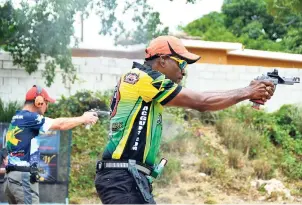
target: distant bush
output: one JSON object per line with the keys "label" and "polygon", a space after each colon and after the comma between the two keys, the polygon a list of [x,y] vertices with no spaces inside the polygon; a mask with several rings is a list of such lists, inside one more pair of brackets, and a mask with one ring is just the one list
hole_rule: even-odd
{"label": "distant bush", "polygon": [[6,105],[0,98],[0,122],[11,122],[12,117],[14,116],[16,111],[20,109],[21,107],[20,103],[16,102],[18,101],[10,102],[9,101]]}
{"label": "distant bush", "polygon": [[222,170],[224,166],[224,165],[221,160],[217,157],[211,156],[203,158],[202,158],[199,165],[199,172],[200,172],[204,173],[208,175],[215,176],[219,175]]}
{"label": "distant bush", "polygon": [[262,159],[257,160],[253,161],[253,166],[256,177],[260,179],[270,179],[272,176],[273,172],[273,168],[270,163],[266,160]]}
{"label": "distant bush", "polygon": [[[301,162],[302,154],[302,134],[301,130],[302,118],[302,108],[295,105],[283,105],[280,109],[272,113],[267,113],[261,110],[257,111],[247,106],[235,106],[220,112],[219,116],[220,120],[217,124],[217,129],[222,137],[225,145],[230,148],[236,148],[244,151],[249,143],[251,148],[250,153],[256,157],[260,154],[268,153],[268,148],[273,145],[282,149],[281,159],[275,160],[281,167],[284,173],[289,177],[293,179],[302,179],[302,166]],[[260,136],[259,138],[255,136]]]}
{"label": "distant bush", "polygon": [[231,149],[230,151],[229,149],[228,156],[228,161],[229,167],[237,169],[243,168],[245,164],[244,156],[243,155],[241,151],[235,149]]}
{"label": "distant bush", "polygon": [[229,149],[235,149],[240,151],[247,156],[253,158],[261,150],[263,146],[262,144],[264,140],[262,135],[256,130],[237,120],[233,118],[223,118],[217,122],[216,126],[219,134],[222,138],[222,143]]}

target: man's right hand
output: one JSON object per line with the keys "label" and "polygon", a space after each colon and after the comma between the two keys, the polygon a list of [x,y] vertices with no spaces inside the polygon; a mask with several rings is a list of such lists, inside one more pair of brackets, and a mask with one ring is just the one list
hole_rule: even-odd
{"label": "man's right hand", "polygon": [[275,88],[274,84],[272,82],[266,81],[253,80],[247,88],[248,88],[249,92],[249,99],[254,100],[259,100],[263,101],[263,103],[270,99],[273,96]]}
{"label": "man's right hand", "polygon": [[97,122],[98,118],[97,116],[98,116],[96,112],[85,112],[81,117],[83,118],[84,124],[88,124],[93,125]]}

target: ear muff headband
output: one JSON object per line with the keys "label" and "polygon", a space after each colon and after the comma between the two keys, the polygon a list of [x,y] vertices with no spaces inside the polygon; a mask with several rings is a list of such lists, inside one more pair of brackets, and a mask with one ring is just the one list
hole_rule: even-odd
{"label": "ear muff headband", "polygon": [[34,103],[36,107],[40,108],[42,107],[44,103],[44,99],[41,95],[42,91],[42,88],[39,86],[33,85],[35,86],[32,86],[37,88],[35,101]]}

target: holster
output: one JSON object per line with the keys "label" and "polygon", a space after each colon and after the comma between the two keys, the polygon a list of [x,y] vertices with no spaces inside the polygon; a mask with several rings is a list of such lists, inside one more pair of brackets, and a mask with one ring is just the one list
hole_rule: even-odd
{"label": "holster", "polygon": [[134,179],[137,186],[142,196],[145,201],[145,202],[150,203],[154,203],[153,197],[151,193],[147,190],[144,188],[143,184],[143,180],[137,169],[135,165],[136,165],[136,161],[134,160],[129,159],[128,164],[129,162],[128,170]]}

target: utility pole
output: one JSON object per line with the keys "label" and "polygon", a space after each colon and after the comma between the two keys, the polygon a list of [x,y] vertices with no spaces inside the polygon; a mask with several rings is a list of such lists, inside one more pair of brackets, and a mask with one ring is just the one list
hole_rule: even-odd
{"label": "utility pole", "polygon": [[83,32],[84,28],[84,20],[83,13],[81,13],[81,42],[83,42],[84,38],[84,30]]}

